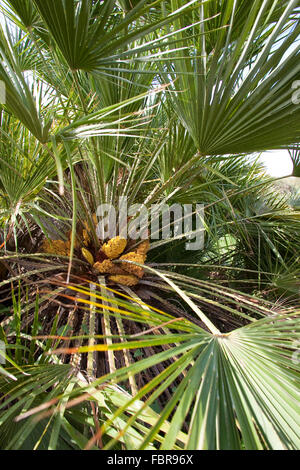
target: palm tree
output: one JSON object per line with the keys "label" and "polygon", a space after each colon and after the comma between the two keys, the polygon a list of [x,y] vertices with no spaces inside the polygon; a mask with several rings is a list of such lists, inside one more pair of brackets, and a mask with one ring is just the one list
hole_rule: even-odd
{"label": "palm tree", "polygon": [[[275,191],[271,180],[251,154],[270,149],[295,147],[300,142],[300,108],[292,102],[293,84],[299,73],[299,1],[221,0],[184,2],[180,0],[136,1],[47,0],[2,0],[1,6],[6,22],[0,34],[0,78],[6,87],[6,101],[1,110],[0,196],[1,268],[0,340],[5,347],[6,366],[0,366],[0,447],[4,449],[158,449],[298,449],[300,439],[297,400],[299,321],[299,214]],[[158,205],[204,203],[204,250],[185,251],[186,233],[164,239],[123,243],[109,236],[101,238],[96,230],[95,214],[100,204],[117,205],[126,196],[129,204]]]}

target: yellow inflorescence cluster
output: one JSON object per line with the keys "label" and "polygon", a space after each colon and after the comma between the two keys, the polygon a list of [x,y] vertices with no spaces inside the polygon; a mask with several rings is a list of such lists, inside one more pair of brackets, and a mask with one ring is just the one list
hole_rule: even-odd
{"label": "yellow inflorescence cluster", "polygon": [[70,248],[71,244],[69,240],[65,242],[61,240],[52,240],[44,239],[41,246],[41,251],[47,253],[56,255],[69,256],[70,252]]}
{"label": "yellow inflorescence cluster", "polygon": [[109,259],[115,259],[119,257],[123,252],[125,249],[127,245],[127,240],[118,236],[113,238],[103,245],[102,250]]}
{"label": "yellow inflorescence cluster", "polygon": [[[120,257],[121,262],[122,261],[129,261],[141,264],[144,264],[146,259],[145,255],[142,255],[135,252],[131,252],[129,253],[124,255]],[[142,267],[132,264],[126,263],[122,263],[122,268],[126,271],[133,275],[137,276],[138,278],[142,278],[144,274],[144,270]]]}
{"label": "yellow inflorescence cluster", "polygon": [[134,286],[138,284],[139,280],[136,276],[127,274],[129,275],[113,275],[109,276],[109,279],[114,282],[116,283],[130,287]]}
{"label": "yellow inflorescence cluster", "polygon": [[[127,261],[140,264],[144,264],[146,260],[148,251],[150,247],[150,244],[148,240],[141,242],[135,250],[124,255],[120,256],[126,248],[127,244],[126,240],[119,237],[115,237],[107,242],[102,248],[102,250],[109,259],[102,262],[98,262],[94,264],[94,271],[100,274],[110,274],[109,279],[113,282],[128,286],[135,286],[144,275],[144,269],[140,266],[130,263],[124,263]],[[112,262],[112,259],[116,260],[117,259],[124,262],[118,265]]]}
{"label": "yellow inflorescence cluster", "polygon": [[142,255],[146,256],[150,248],[150,244],[149,240],[145,240],[139,244],[135,251],[139,254]]}
{"label": "yellow inflorescence cluster", "polygon": [[89,245],[91,241],[88,231],[85,229],[83,229],[83,242],[85,246],[88,246]]}
{"label": "yellow inflorescence cluster", "polygon": [[[140,265],[144,265],[150,248],[150,244],[149,240],[142,241],[134,250],[122,255],[127,246],[127,240],[119,236],[113,238],[103,245],[98,254],[95,254],[96,259],[106,258],[104,260],[95,262],[94,256],[87,248],[91,242],[89,225],[87,221],[84,221],[84,228],[82,232],[83,242],[83,247],[76,236],[75,245],[75,249],[81,249],[81,254],[86,261],[92,266],[95,274],[104,274],[109,275],[109,280],[113,282],[128,286],[135,286],[144,275],[144,270],[142,266],[137,266],[134,262]],[[55,255],[69,256],[71,244],[71,232],[68,241],[56,240],[44,240],[41,246],[41,251]],[[95,224],[98,222],[95,214],[92,215]],[[112,262],[119,260],[120,263]]]}
{"label": "yellow inflorescence cluster", "polygon": [[119,266],[115,264],[110,260],[108,259],[109,260],[105,260],[102,262],[96,262],[93,267],[95,272],[98,274],[120,274],[120,275],[124,274],[124,272]]}
{"label": "yellow inflorescence cluster", "polygon": [[97,274],[102,274],[111,273],[113,268],[114,268],[114,265],[111,260],[107,259],[109,260],[105,260],[102,262],[96,262],[93,267],[95,272],[99,273]]}
{"label": "yellow inflorescence cluster", "polygon": [[[87,220],[83,220],[85,221],[83,223],[85,228],[83,230],[82,234],[83,238],[83,242],[86,247],[91,243],[90,231],[91,231],[89,224]],[[95,213],[92,215],[92,219],[93,221],[95,226],[97,226],[97,217]]]}

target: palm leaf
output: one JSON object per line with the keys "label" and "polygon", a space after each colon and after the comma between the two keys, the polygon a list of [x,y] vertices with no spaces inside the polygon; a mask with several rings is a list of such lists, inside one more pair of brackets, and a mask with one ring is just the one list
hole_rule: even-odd
{"label": "palm leaf", "polygon": [[[299,45],[291,51],[291,46],[299,35],[299,22],[298,1],[286,1],[286,9],[278,15],[276,27],[269,29],[265,19],[271,3],[257,1],[251,2],[251,9],[242,29],[238,18],[237,2],[223,2],[221,6],[211,2],[201,7],[200,20],[208,17],[207,9],[215,8],[216,13],[221,8],[220,23],[224,28],[214,43],[214,48],[210,50],[210,35],[208,23],[204,22],[202,28],[203,34],[202,39],[192,42],[193,56],[184,51],[178,52],[178,57],[183,55],[184,59],[178,58],[168,70],[172,77],[174,93],[170,94],[171,101],[182,122],[192,137],[196,146],[201,154],[210,155],[251,152],[288,145],[299,141],[299,108],[292,103],[292,85],[299,73]],[[254,47],[261,38],[262,31],[269,33],[261,50]],[[283,35],[288,25],[291,34]],[[271,2],[274,7],[279,6],[279,2]],[[239,39],[233,39],[238,30]],[[162,74],[164,82],[166,75]]]}

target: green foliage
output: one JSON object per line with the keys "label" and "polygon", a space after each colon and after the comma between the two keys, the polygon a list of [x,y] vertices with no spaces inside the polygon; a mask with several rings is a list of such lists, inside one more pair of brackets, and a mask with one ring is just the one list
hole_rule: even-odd
{"label": "green foliage", "polygon": [[[299,141],[299,106],[295,106],[291,98],[293,92],[292,85],[299,75],[299,45],[290,53],[290,46],[299,36],[300,29],[298,15],[294,13],[298,4],[297,0],[288,2],[270,1],[264,2],[258,1],[247,2],[246,8],[243,2],[206,2],[199,9],[198,18],[201,22],[201,37],[196,35],[192,41],[192,50],[178,51],[174,61],[166,71],[172,78],[172,102],[181,121],[185,126],[201,154],[210,155],[251,152],[280,147]],[[217,17],[214,23],[219,31],[210,33],[212,26],[210,16]],[[183,17],[178,20],[177,27],[184,28],[186,23]],[[188,32],[183,31],[180,35],[184,44]],[[286,118],[289,122],[288,129],[284,128]],[[247,17],[240,15],[239,7]],[[162,74],[162,80],[166,81],[166,74]],[[180,2],[173,1],[177,7]],[[288,28],[290,34],[284,34]]]}
{"label": "green foliage", "polygon": [[[8,24],[0,30],[0,78],[6,85],[6,103],[1,105],[0,162],[0,340],[5,344],[5,364],[0,366],[0,449],[299,449],[300,430],[297,400],[299,373],[299,334],[300,222],[299,207],[278,189],[252,153],[273,148],[289,148],[296,177],[299,164],[299,107],[292,102],[293,83],[299,76],[299,0],[264,0],[157,1],[5,0],[0,5]],[[184,234],[151,243],[143,279],[132,289],[97,277],[77,246],[85,246],[96,258],[100,247],[92,217],[100,203],[110,203],[117,207],[121,196],[127,196],[129,204],[204,203],[204,250],[186,251]],[[44,238],[69,242],[70,256],[40,252]]]}

